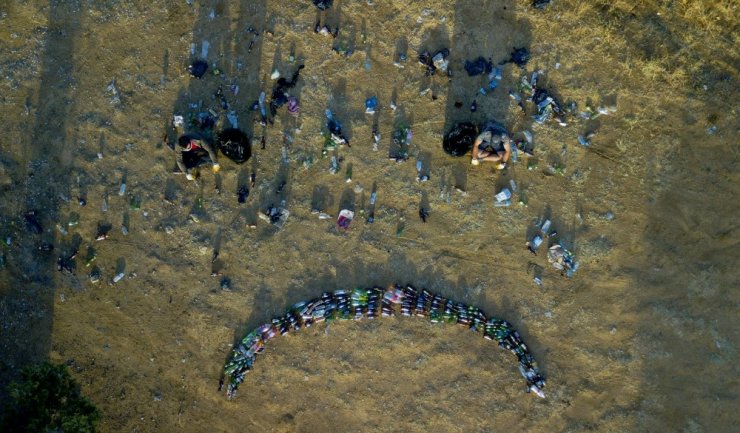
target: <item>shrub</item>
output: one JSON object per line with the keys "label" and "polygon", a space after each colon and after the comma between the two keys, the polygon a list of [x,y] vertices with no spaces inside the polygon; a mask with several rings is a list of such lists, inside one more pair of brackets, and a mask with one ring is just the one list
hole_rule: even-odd
{"label": "shrub", "polygon": [[99,412],[88,399],[80,394],[79,388],[70,376],[66,366],[46,361],[42,364],[24,368],[21,381],[11,383],[8,388],[12,402],[7,409],[4,419],[0,420],[0,431],[24,433],[94,433],[99,419]]}

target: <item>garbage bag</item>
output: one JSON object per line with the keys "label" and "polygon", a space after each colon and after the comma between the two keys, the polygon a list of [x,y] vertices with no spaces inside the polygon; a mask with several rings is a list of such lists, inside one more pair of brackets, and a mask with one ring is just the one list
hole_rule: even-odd
{"label": "garbage bag", "polygon": [[445,136],[443,142],[443,150],[451,156],[460,157],[464,155],[472,149],[475,140],[478,134],[478,130],[475,125],[469,122],[462,122],[460,123],[456,123],[453,127]]}
{"label": "garbage bag", "polygon": [[188,70],[191,75],[192,76],[198,79],[204,76],[208,68],[208,64],[205,60],[196,59],[188,66]]}
{"label": "garbage bag", "polygon": [[523,68],[528,62],[530,58],[530,54],[527,48],[518,48],[513,51],[511,55],[510,62],[514,63],[518,66]]}
{"label": "garbage bag", "polygon": [[491,72],[493,68],[492,62],[482,57],[478,57],[476,60],[470,61],[466,60],[464,67],[469,76],[475,76]]}
{"label": "garbage bag", "polygon": [[217,141],[218,149],[227,157],[236,163],[239,164],[246,162],[251,156],[251,145],[248,137],[240,129],[232,128],[228,128],[218,133]]}

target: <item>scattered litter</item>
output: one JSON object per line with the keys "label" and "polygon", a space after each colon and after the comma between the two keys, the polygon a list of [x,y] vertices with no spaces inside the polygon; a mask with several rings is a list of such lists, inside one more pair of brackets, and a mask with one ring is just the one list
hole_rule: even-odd
{"label": "scattered litter", "polygon": [[270,205],[264,212],[260,212],[259,215],[260,219],[273,225],[280,229],[284,226],[290,214],[288,210],[281,206],[277,207]]}
{"label": "scattered litter", "polygon": [[438,69],[450,75],[452,73],[449,69],[449,49],[445,48],[432,55],[427,51],[422,52],[419,56],[419,63],[426,67],[425,74],[428,76],[434,75]]}

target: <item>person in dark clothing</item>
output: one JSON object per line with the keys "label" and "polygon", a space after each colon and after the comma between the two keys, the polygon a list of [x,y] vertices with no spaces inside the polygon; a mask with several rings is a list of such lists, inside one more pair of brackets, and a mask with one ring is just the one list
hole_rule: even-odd
{"label": "person in dark clothing", "polygon": [[216,153],[212,145],[207,142],[203,137],[196,133],[183,134],[179,136],[175,149],[177,166],[185,174],[188,180],[193,180],[194,177],[189,170],[205,163],[212,163],[212,169],[214,173],[220,171],[220,166],[217,160]]}

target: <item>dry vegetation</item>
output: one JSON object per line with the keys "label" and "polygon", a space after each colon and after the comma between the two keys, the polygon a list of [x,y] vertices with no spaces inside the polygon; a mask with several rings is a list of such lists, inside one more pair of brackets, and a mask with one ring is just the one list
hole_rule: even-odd
{"label": "dry vegetation", "polygon": [[[85,185],[89,206],[53,199],[54,218],[80,212],[79,232],[87,245],[99,221],[110,219],[117,228],[128,201],[115,195],[124,169],[148,216],[131,210],[132,233],[97,243],[98,263],[110,277],[120,256],[137,276],[117,285],[89,285],[83,263],[76,278],[47,271],[51,295],[47,309],[5,298],[0,304],[0,321],[13,317],[53,318],[42,354],[68,364],[102,414],[102,431],[329,431],[339,423],[346,431],[491,431],[727,431],[737,423],[735,295],[738,199],[738,14],[736,1],[556,0],[542,12],[519,0],[507,12],[518,27],[492,30],[508,42],[484,47],[504,56],[516,41],[527,40],[533,56],[529,69],[544,68],[549,87],[580,105],[616,104],[616,113],[598,119],[593,147],[578,147],[575,137],[585,125],[536,127],[538,157],[544,160],[568,150],[567,175],[550,177],[517,165],[505,176],[445,158],[438,146],[450,84],[438,80],[439,100],[419,97],[421,74],[413,58],[435,28],[458,37],[466,30],[486,41],[489,27],[455,29],[456,16],[475,17],[475,11],[459,12],[471,2],[391,1],[341,0],[343,26],[358,35],[364,19],[372,46],[373,73],[364,72],[362,48],[348,59],[329,51],[330,41],[310,31],[316,16],[308,1],[267,1],[264,25],[273,29],[247,64],[266,76],[294,44],[307,63],[301,79],[302,130],[293,149],[288,187],[291,219],[285,230],[247,229],[260,200],[270,199],[273,174],[279,170],[282,117],[268,133],[268,149],[258,150],[246,169],[258,168],[258,183],[247,207],[237,207],[233,192],[240,170],[227,162],[222,172],[226,193],[205,200],[209,216],[196,225],[188,216],[197,196],[213,190],[210,172],[200,188],[170,174],[172,155],[158,145],[169,116],[189,99],[210,98],[215,77],[193,84],[183,71],[192,41],[229,39],[210,49],[227,51],[247,39],[240,32],[257,13],[235,16],[243,2],[202,1],[219,11],[214,25],[180,0],[90,3],[34,2],[0,6],[0,117],[4,119],[6,139],[0,145],[0,220],[7,231],[34,247],[38,239],[23,232],[19,217],[34,203],[29,173],[39,167],[32,127],[63,135],[64,152],[52,154],[52,165],[63,167],[41,192],[72,197]],[[550,379],[550,400],[537,401],[522,393],[510,358],[454,331],[397,321],[318,327],[269,347],[237,401],[229,403],[213,390],[232,338],[295,302],[336,287],[384,283],[403,278],[443,292],[510,319],[523,333]],[[366,191],[378,180],[380,208],[373,226],[359,220],[344,234],[308,213],[314,186],[328,188],[333,213],[339,205],[345,179],[326,173],[326,161],[318,159],[324,108],[337,99],[348,107],[346,115],[357,145],[342,151]],[[371,92],[386,105],[394,88],[415,129],[414,140],[434,155],[432,182],[416,184],[413,164],[392,164],[369,150],[370,123],[360,107]],[[569,281],[547,270],[544,289],[533,286],[526,262],[547,263],[522,249],[526,230],[549,207],[564,231],[572,231],[583,268]],[[511,174],[530,193],[530,206],[491,210],[492,189]],[[440,178],[451,178],[457,166],[467,174],[468,190],[447,204],[436,200]],[[221,292],[208,263],[217,231],[224,237],[221,255],[234,290]],[[30,273],[10,256],[8,268],[0,271],[0,287],[26,287]],[[48,41],[66,41],[64,31],[74,35],[72,70],[60,68]],[[411,60],[402,71],[390,65],[397,39],[407,37]],[[234,58],[218,58],[248,96],[259,85],[236,73]],[[120,110],[111,107],[105,87],[115,77],[126,102]],[[432,215],[428,224],[417,222],[418,203],[424,190],[432,199]],[[383,142],[390,138],[394,117],[382,110]],[[251,118],[246,98],[239,101],[240,122]],[[14,322],[22,344],[37,337]],[[163,190],[173,187],[176,205],[162,202]],[[111,195],[111,212],[101,214],[100,198]],[[17,366],[3,359],[0,374],[12,375]],[[319,162],[304,170],[301,160],[311,153]],[[527,118],[506,112],[511,124],[526,124]],[[62,10],[53,25],[46,20],[50,10]],[[69,239],[49,231],[58,248]],[[511,68],[505,80],[509,86],[520,71]],[[78,17],[78,34],[64,19]],[[49,98],[37,94],[44,79]]]}

